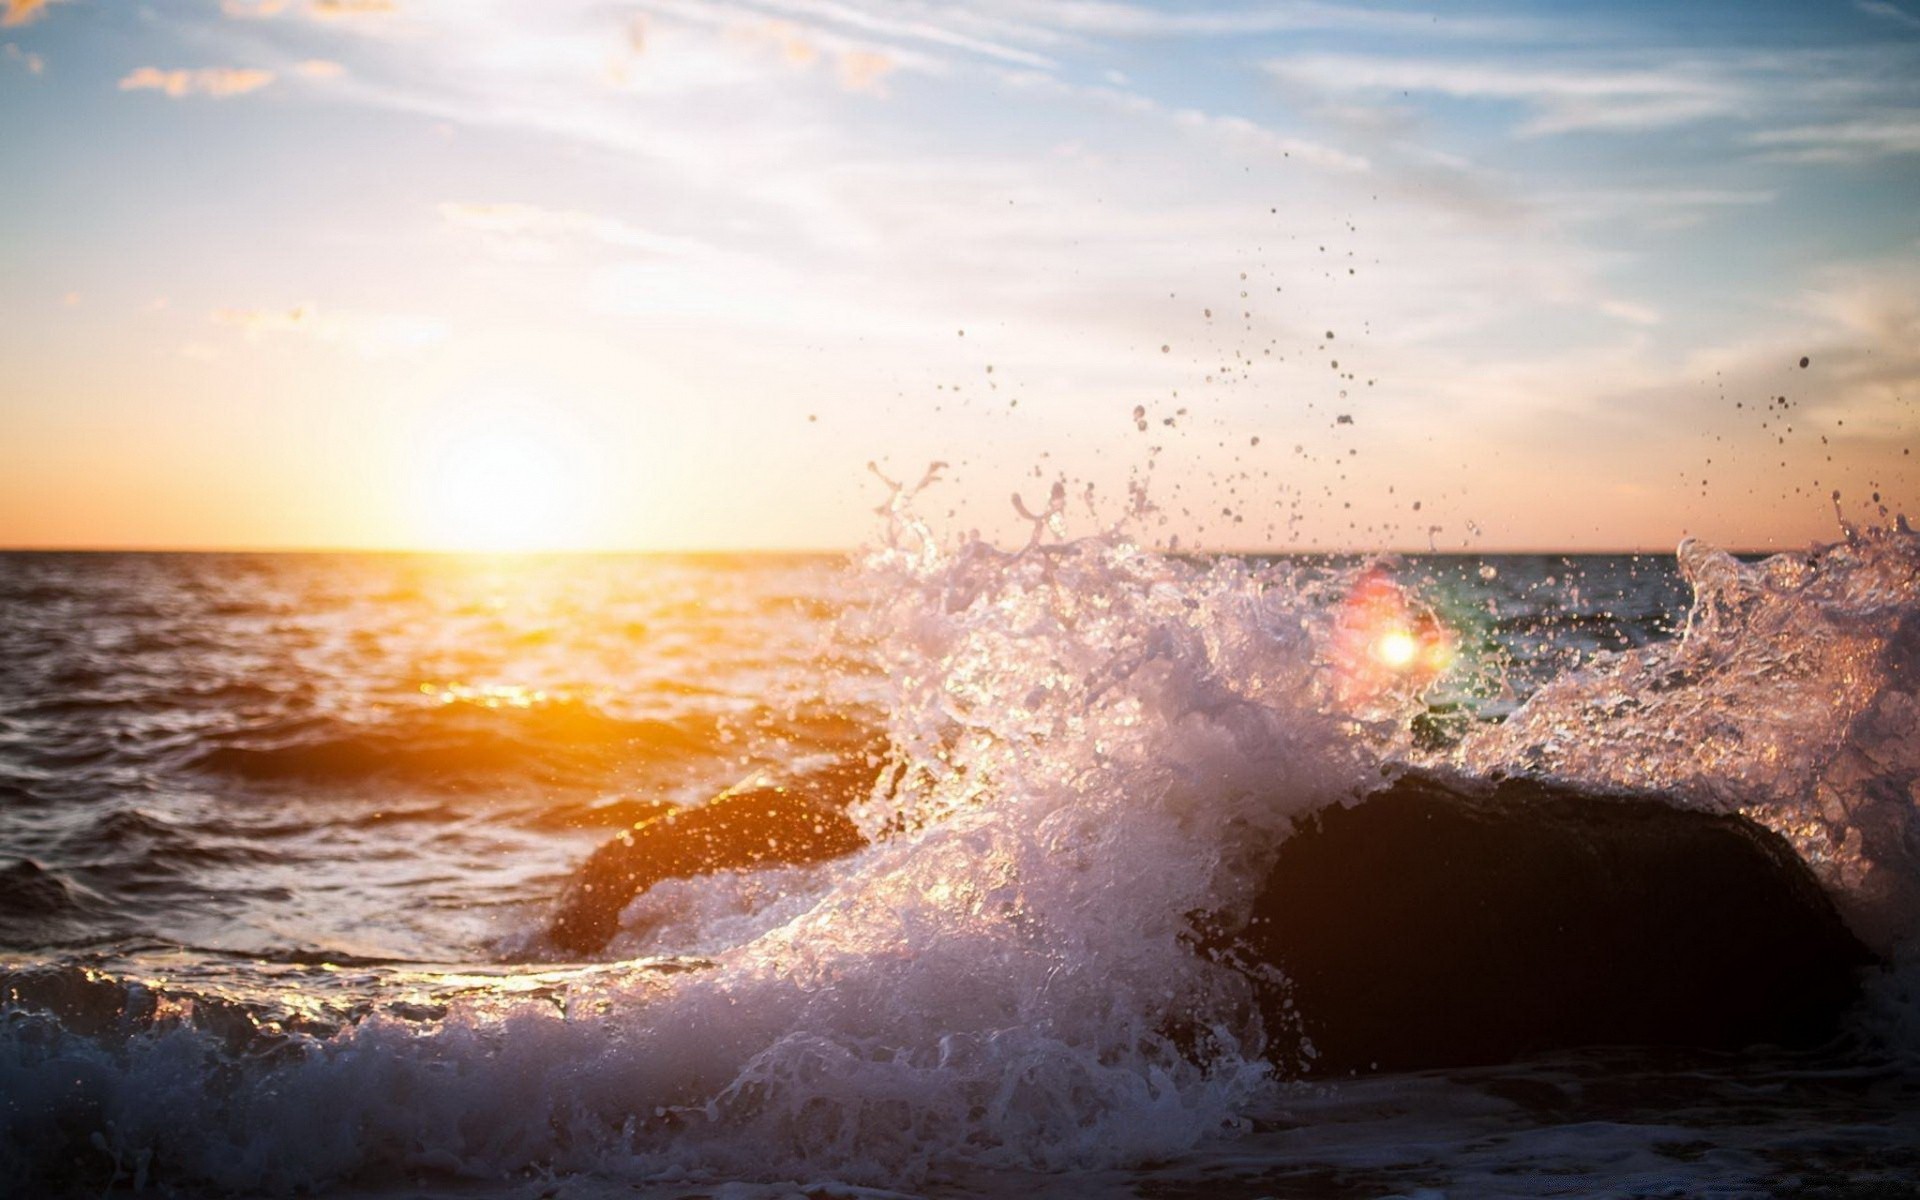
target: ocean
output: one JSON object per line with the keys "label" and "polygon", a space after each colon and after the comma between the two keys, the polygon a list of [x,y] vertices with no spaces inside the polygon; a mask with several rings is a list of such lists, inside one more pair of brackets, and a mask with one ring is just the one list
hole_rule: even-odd
{"label": "ocean", "polygon": [[[1007,548],[935,535],[896,508],[885,541],[854,557],[31,553],[0,554],[0,1190],[9,1195],[760,1196],[1916,1196],[1920,1178],[1920,538],[1902,528],[1852,531],[1832,545],[1760,560],[1688,543],[1676,555],[1291,557],[1163,554],[1113,532]],[[1497,1065],[1325,1073],[1285,1030],[1249,1017],[1243,979],[1193,948],[1189,916],[1244,904],[1274,852],[1313,814],[1347,807],[1407,768],[1467,779],[1541,778],[1602,795],[1656,792],[1678,809],[1743,815],[1784,838],[1876,961],[1836,1037],[1802,1048],[1563,1047]],[[585,858],[616,833],[748,781],[787,782],[879,745],[888,780],[847,809],[870,845],[846,858],[665,879],[626,906],[604,951],[570,955],[545,936],[554,906]]]}

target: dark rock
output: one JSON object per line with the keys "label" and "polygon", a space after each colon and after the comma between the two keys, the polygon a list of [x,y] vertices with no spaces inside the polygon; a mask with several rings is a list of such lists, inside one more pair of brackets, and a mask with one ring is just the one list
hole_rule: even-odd
{"label": "dark rock", "polygon": [[857,755],[785,786],[745,786],[725,792],[703,805],[645,819],[601,846],[573,876],[548,928],[548,939],[558,948],[577,954],[597,953],[618,930],[621,911],[636,895],[662,880],[753,867],[813,863],[847,855],[867,845],[865,839],[843,810],[848,804],[871,789],[879,773],[876,758]]}
{"label": "dark rock", "polygon": [[1318,1053],[1313,1070],[1322,1074],[1496,1063],[1548,1050],[1594,1045],[1661,1045],[1732,1049],[1760,1043],[1805,1047],[1831,1039],[1871,956],[1843,924],[1826,894],[1782,838],[1744,818],[1687,811],[1659,798],[1597,795],[1520,779],[1474,788],[1411,774],[1353,807],[1311,816],[1283,845],[1241,937],[1240,952],[1255,962],[1277,964],[1290,983],[1266,989],[1270,1025],[1284,1029],[1295,1019]]}
{"label": "dark rock", "polygon": [[10,915],[26,915],[43,916],[64,913],[76,907],[75,889],[57,873],[51,872],[32,859],[20,859],[0,867],[0,910]]}

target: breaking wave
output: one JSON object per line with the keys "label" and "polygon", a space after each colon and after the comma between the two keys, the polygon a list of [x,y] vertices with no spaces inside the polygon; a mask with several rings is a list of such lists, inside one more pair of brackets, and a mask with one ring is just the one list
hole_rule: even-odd
{"label": "breaking wave", "polygon": [[[431,1172],[492,1178],[531,1167],[641,1178],[812,1179],[910,1186],[985,1168],[1036,1170],[1109,1166],[1176,1154],[1245,1126],[1248,1109],[1312,1067],[1312,1047],[1263,1023],[1246,976],[1194,953],[1192,914],[1245,907],[1296,817],[1356,800],[1411,762],[1669,792],[1686,804],[1750,814],[1794,843],[1864,935],[1885,950],[1910,940],[1919,906],[1920,540],[1903,528],[1863,533],[1837,546],[1749,565],[1690,543],[1680,557],[1697,600],[1683,636],[1596,657],[1453,749],[1421,748],[1412,731],[1438,674],[1381,667],[1381,606],[1409,629],[1432,628],[1435,614],[1378,565],[1186,559],[1144,551],[1120,534],[1058,541],[1058,502],[1019,551],[933,537],[902,490],[857,586],[869,598],[846,633],[877,673],[893,769],[853,813],[874,844],[853,858],[819,867],[681,881],[638,903],[618,948],[652,957],[589,965],[366,966],[360,1002],[299,1005],[298,976],[277,977],[272,998],[236,1001],[168,982],[72,964],[18,969],[6,977],[0,1043],[5,1175],[22,1186],[85,1159],[129,1178],[162,1177],[251,1192]],[[371,769],[360,756],[225,747],[204,768],[281,776]],[[6,885],[55,906],[66,903],[33,867],[9,871]],[[587,753],[619,743],[583,716]]]}

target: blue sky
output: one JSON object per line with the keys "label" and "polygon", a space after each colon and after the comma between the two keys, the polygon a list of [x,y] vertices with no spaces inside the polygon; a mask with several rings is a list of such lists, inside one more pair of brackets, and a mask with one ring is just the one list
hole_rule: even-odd
{"label": "blue sky", "polygon": [[871,460],[896,477],[954,464],[928,504],[945,525],[1019,536],[1011,495],[1092,494],[1081,528],[1116,519],[1144,487],[1142,537],[1215,547],[1669,547],[1689,533],[1748,547],[1833,535],[1832,490],[1853,519],[1914,505],[1920,398],[1920,6],[1879,3],[1412,5],[813,1],[502,4],[459,0],[259,0],[143,5],[109,0],[7,1],[0,33],[0,308],[0,543],[43,545],[456,545],[488,542],[618,548],[854,545],[873,533]]}

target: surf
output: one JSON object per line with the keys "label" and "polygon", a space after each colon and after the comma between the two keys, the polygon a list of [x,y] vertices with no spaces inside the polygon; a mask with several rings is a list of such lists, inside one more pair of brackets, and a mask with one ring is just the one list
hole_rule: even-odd
{"label": "surf", "polygon": [[[1371,658],[1383,578],[1403,620],[1456,627],[1392,563],[1176,557],[1139,547],[1121,530],[1068,539],[1058,506],[1037,514],[1032,542],[1014,549],[933,534],[902,490],[885,539],[848,579],[852,613],[838,634],[888,754],[884,778],[844,808],[866,845],[834,861],[765,865],[659,882],[624,907],[604,961],[584,963],[539,950],[559,880],[517,909],[493,963],[364,963],[359,998],[321,1014],[297,998],[318,965],[272,976],[238,961],[239,1000],[128,958],[8,967],[0,1051],[6,1177],[24,1187],[84,1161],[199,1187],[278,1191],[430,1174],[497,1180],[525,1170],[643,1181],[829,1179],[870,1186],[932,1186],[974,1173],[1115,1169],[1250,1135],[1249,1117],[1317,1078],[1310,1025],[1250,972],[1196,950],[1196,914],[1254,912],[1271,884],[1274,862],[1411,772],[1538,778],[1599,805],[1620,794],[1776,833],[1866,945],[1899,963],[1911,943],[1901,788],[1911,786],[1916,538],[1904,527],[1872,532],[1809,553],[1749,564],[1693,546],[1680,559],[1697,597],[1681,637],[1586,660],[1497,721],[1477,721],[1455,741],[1416,735],[1454,675],[1409,675]],[[1364,898],[1334,896],[1313,920],[1336,928]],[[1448,673],[1485,669],[1465,635]],[[1879,989],[1866,1005],[1899,1008],[1897,990]]]}

